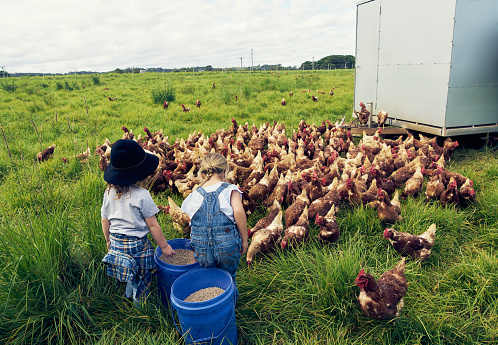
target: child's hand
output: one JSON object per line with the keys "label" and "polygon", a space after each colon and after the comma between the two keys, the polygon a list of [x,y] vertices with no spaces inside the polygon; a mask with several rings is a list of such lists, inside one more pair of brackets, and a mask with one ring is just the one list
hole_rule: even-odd
{"label": "child's hand", "polygon": [[241,255],[245,253],[247,251],[248,247],[248,241],[246,240],[244,241],[243,239],[242,243],[242,247],[240,251],[240,253]]}
{"label": "child's hand", "polygon": [[168,243],[167,247],[161,248],[162,253],[168,257],[175,255],[176,253]]}

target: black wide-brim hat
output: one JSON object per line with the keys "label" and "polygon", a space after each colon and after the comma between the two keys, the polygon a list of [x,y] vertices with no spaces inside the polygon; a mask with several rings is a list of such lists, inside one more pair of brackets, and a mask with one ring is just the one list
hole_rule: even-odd
{"label": "black wide-brim hat", "polygon": [[110,163],[107,167],[104,173],[104,180],[110,184],[119,185],[128,185],[144,179],[153,173],[156,169],[159,163],[159,158],[153,154],[147,153],[145,151],[136,141],[128,139],[119,139],[112,145],[110,157]]}

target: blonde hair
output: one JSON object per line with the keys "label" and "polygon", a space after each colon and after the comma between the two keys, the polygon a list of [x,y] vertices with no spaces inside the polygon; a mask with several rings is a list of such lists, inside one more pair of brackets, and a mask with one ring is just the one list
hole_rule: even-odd
{"label": "blonde hair", "polygon": [[214,173],[224,173],[225,180],[229,170],[229,166],[227,161],[225,157],[218,153],[207,153],[201,162],[198,175],[203,181],[203,184],[211,178]]}

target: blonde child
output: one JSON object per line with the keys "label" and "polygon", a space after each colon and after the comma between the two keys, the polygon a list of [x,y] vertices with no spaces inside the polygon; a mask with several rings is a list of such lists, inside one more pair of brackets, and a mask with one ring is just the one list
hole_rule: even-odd
{"label": "blonde child", "polygon": [[147,189],[140,188],[140,182],[156,170],[159,160],[156,156],[145,152],[138,143],[132,140],[121,139],[114,143],[111,152],[111,161],[104,173],[104,180],[109,183],[104,194],[101,210],[102,228],[107,244],[108,252],[102,261],[107,264],[107,274],[126,284],[125,298],[132,298],[135,303],[141,298],[146,298],[152,276],[151,271],[157,267],[153,259],[154,249],[147,237],[149,231],[164,255],[170,256],[176,253],[167,242],[164,236],[155,216],[159,211]]}
{"label": "blonde child", "polygon": [[247,225],[246,215],[242,203],[241,192],[237,186],[225,182],[229,171],[228,163],[223,155],[215,153],[209,153],[202,160],[199,171],[199,177],[205,182],[184,200],[181,209],[188,214],[191,220],[191,246],[201,267],[219,267],[229,272],[235,284],[236,273],[241,255],[247,251],[248,244]]}

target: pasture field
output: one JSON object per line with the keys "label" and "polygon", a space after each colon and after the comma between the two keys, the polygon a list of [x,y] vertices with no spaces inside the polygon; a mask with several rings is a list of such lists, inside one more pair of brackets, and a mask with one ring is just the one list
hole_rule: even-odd
{"label": "pasture field", "polygon": [[[351,70],[309,72],[285,71],[261,73],[220,72],[186,73],[25,77],[0,80],[0,185],[0,342],[8,344],[183,344],[175,328],[169,310],[160,306],[154,279],[151,298],[142,310],[137,310],[121,297],[123,291],[108,279],[101,260],[107,251],[100,223],[100,207],[105,184],[98,166],[98,157],[93,155],[84,164],[73,157],[90,147],[92,153],[107,137],[112,142],[122,137],[122,125],[139,135],[146,125],[152,132],[162,129],[172,142],[200,130],[207,135],[221,128],[228,128],[233,117],[240,124],[261,125],[267,121],[285,123],[288,137],[301,120],[318,125],[328,118],[334,123],[344,117],[349,123],[353,106],[353,78]],[[397,319],[382,321],[370,320],[361,313],[357,300],[359,289],[354,283],[360,268],[377,277],[399,261],[399,255],[382,236],[384,228],[374,210],[363,207],[343,207],[337,217],[341,235],[336,244],[324,245],[317,240],[317,227],[311,222],[311,240],[300,247],[260,256],[248,268],[243,255],[237,279],[240,294],[236,309],[240,344],[498,344],[498,162],[497,149],[487,143],[476,149],[464,141],[454,154],[447,168],[473,179],[478,201],[467,207],[442,207],[439,202],[426,203],[423,196],[401,200],[403,221],[393,226],[398,230],[420,234],[433,222],[437,227],[436,242],[430,258],[422,263],[407,259],[406,274],[409,284],[404,308]],[[176,94],[166,110],[152,99],[153,91],[168,89]],[[169,215],[160,215],[158,219],[167,239],[181,237],[173,228]],[[53,157],[42,163],[36,162],[36,153],[53,144],[57,145]],[[166,204],[170,195],[180,204],[182,197],[168,192],[152,194],[157,204]],[[248,219],[250,227],[265,213],[260,206]],[[188,113],[182,111],[181,104],[192,107]],[[311,93],[319,97],[318,102],[311,102]],[[198,98],[203,103],[199,109],[194,104]],[[286,107],[279,104],[283,97],[287,102]],[[334,87],[334,97],[327,94]]]}

